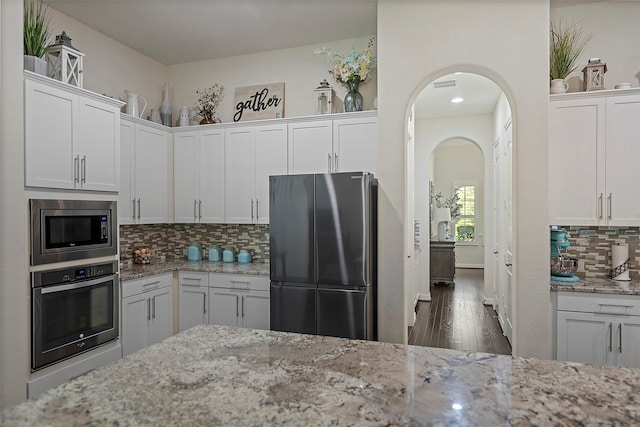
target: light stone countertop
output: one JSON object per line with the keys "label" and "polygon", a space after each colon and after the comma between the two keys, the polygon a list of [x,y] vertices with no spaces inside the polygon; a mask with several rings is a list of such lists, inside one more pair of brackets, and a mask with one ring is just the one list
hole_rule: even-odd
{"label": "light stone countertop", "polygon": [[629,281],[619,281],[608,279],[601,279],[587,278],[573,283],[550,281],[550,287],[551,291],[568,292],[597,293],[603,294],[626,295],[640,295],[640,281],[635,280]]}
{"label": "light stone countertop", "polygon": [[173,259],[169,259],[164,262],[153,262],[150,264],[134,264],[120,269],[120,277],[121,281],[131,280],[168,272],[179,271],[194,271],[219,273],[240,274],[269,276],[270,272],[270,265],[267,263],[252,263],[242,264],[235,262],[231,263],[202,261],[188,261],[185,259],[179,260]]}
{"label": "light stone countertop", "polygon": [[202,325],[193,328],[48,391],[37,400],[25,402],[2,413],[3,426],[133,425],[138,426],[180,425],[198,426],[275,425],[317,426],[422,425],[446,426],[559,425],[640,425],[640,370],[521,358],[506,356],[269,331]]}

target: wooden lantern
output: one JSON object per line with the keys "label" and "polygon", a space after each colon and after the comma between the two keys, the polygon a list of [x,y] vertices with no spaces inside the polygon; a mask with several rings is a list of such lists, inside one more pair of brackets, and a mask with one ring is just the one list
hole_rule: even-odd
{"label": "wooden lantern", "polygon": [[587,66],[586,65],[582,71],[584,80],[583,87],[584,91],[589,91],[600,90],[604,89],[604,74],[606,73],[607,69],[606,63],[602,63],[598,61],[595,63],[589,62]]}
{"label": "wooden lantern", "polygon": [[68,84],[82,88],[83,86],[83,60],[84,54],[74,48],[71,44],[71,40],[64,31],[60,35],[56,36],[55,43],[48,47],[45,57],[47,64],[47,73],[48,77],[61,81]]}
{"label": "wooden lantern", "polygon": [[314,91],[316,95],[316,106],[315,111],[317,115],[325,114],[329,114],[333,113],[333,99],[334,93],[332,88],[324,78],[320,84]]}

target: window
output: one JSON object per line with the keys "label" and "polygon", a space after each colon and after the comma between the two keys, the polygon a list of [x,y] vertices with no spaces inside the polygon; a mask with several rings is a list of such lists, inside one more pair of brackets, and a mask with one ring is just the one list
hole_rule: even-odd
{"label": "window", "polygon": [[464,185],[456,188],[455,192],[459,199],[460,211],[459,217],[455,224],[455,235],[456,241],[465,242],[475,242],[476,236],[476,228],[475,201],[476,185]]}

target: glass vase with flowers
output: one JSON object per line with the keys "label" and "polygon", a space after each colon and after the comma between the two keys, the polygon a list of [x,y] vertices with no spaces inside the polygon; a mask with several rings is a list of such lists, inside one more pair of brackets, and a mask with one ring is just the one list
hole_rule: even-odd
{"label": "glass vase with flowers", "polygon": [[216,82],[213,86],[203,89],[196,89],[195,91],[197,98],[196,104],[194,110],[197,116],[202,117],[200,124],[211,124],[216,123],[214,119],[216,108],[218,107],[224,96],[224,86]]}

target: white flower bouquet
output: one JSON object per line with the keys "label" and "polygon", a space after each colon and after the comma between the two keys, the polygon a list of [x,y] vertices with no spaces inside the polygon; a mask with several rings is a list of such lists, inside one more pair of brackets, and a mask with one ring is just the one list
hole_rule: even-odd
{"label": "white flower bouquet", "polygon": [[195,109],[195,113],[205,120],[212,121],[214,118],[215,111],[224,97],[224,86],[216,82],[213,86],[203,89],[196,89],[195,91],[197,98]]}
{"label": "white flower bouquet", "polygon": [[316,50],[315,53],[317,56],[324,55],[329,58],[329,62],[333,64],[333,68],[329,72],[337,81],[349,88],[349,82],[356,80],[361,83],[366,83],[370,77],[372,71],[375,67],[375,57],[373,57],[373,53],[374,39],[372,38],[363,52],[357,52],[352,48],[351,52],[346,56],[342,56],[331,50],[324,47]]}

